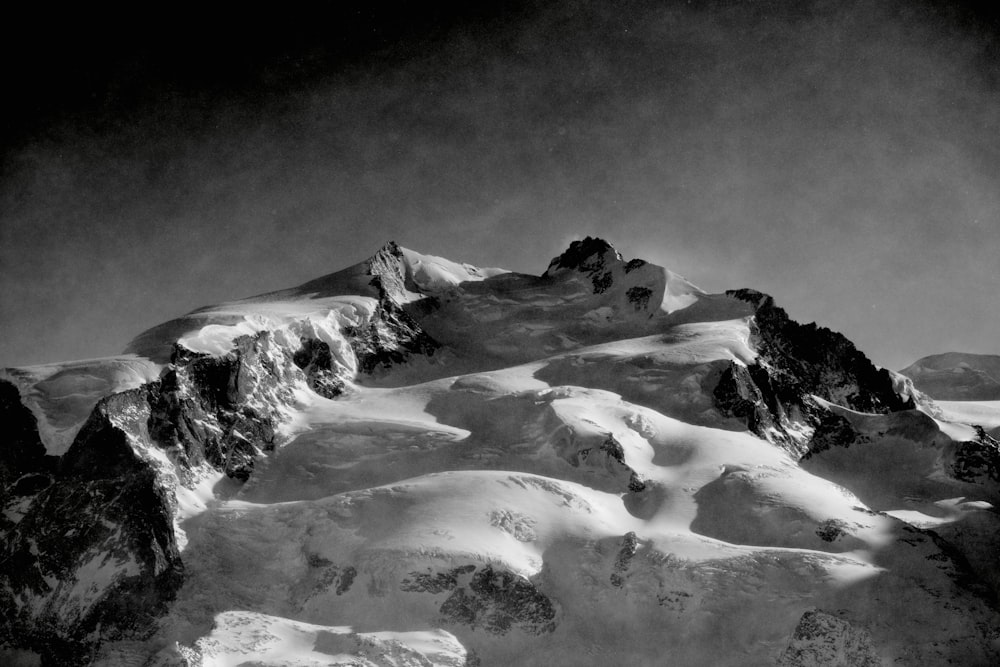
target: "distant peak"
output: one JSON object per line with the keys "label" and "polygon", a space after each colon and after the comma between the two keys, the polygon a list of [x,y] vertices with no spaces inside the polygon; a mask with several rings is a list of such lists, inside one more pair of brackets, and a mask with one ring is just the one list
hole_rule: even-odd
{"label": "distant peak", "polygon": [[567,250],[550,262],[545,274],[561,269],[577,269],[588,270],[592,268],[595,263],[592,258],[603,259],[610,253],[615,261],[622,261],[622,256],[612,245],[603,239],[588,236],[581,240],[573,241]]}

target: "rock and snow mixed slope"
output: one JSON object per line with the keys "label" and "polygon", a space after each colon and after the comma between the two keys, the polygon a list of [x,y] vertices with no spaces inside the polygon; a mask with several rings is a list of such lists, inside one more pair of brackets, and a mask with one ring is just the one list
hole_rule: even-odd
{"label": "rock and snow mixed slope", "polygon": [[793,321],[767,296],[747,289],[711,295],[661,267],[623,258],[606,242],[590,238],[574,243],[540,277],[473,267],[388,244],[366,262],[294,288],[197,310],[138,336],[120,358],[4,371],[0,384],[5,439],[0,454],[3,487],[0,656],[49,664],[271,665],[656,665],[996,664],[1000,657],[996,503],[1000,501],[1000,450],[987,429],[1000,421],[996,405],[934,404],[902,376],[877,368],[839,333]]}

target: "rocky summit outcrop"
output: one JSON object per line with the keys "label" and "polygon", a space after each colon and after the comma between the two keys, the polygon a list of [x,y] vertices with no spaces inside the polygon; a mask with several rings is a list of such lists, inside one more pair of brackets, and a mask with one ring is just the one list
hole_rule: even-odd
{"label": "rocky summit outcrop", "polygon": [[642,259],[625,260],[619,252],[605,240],[588,236],[581,240],[573,241],[565,252],[553,259],[541,277],[542,284],[575,279],[585,284],[596,299],[594,304],[616,318],[648,318],[686,308],[706,294],[682,277]]}
{"label": "rocky summit outcrop", "polygon": [[618,264],[624,264],[621,254],[604,240],[587,236],[584,240],[573,241],[565,252],[551,261],[543,277],[553,277],[560,269],[566,269],[587,275],[593,284],[594,293],[602,293],[610,287],[613,281],[613,274],[612,269]]}

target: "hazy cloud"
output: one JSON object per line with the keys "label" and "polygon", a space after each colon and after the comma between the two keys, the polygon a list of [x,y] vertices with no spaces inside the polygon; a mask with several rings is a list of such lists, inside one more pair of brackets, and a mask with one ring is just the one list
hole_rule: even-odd
{"label": "hazy cloud", "polygon": [[142,328],[203,304],[292,285],[359,261],[390,237],[415,250],[538,274],[574,235],[601,234],[627,255],[658,261],[711,291],[750,285],[773,294],[794,316],[843,330],[880,363],[897,368],[924,354],[951,349],[998,353],[1000,259],[1000,103],[996,65],[984,57],[996,37],[987,27],[958,19],[933,3],[859,2],[550,3],[501,21],[458,23],[444,33],[398,44],[395,56],[332,64],[328,73],[278,96],[212,99],[193,88],[91,130],[85,121],[68,122],[21,147],[4,173],[1,266],[3,282],[1,364],[113,353]]}

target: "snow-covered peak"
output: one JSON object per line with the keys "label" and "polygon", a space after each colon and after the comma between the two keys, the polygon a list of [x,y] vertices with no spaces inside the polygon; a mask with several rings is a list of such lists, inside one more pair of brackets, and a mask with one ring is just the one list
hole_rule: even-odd
{"label": "snow-covered peak", "polygon": [[500,268],[482,268],[432,255],[424,254],[401,246],[391,239],[365,261],[310,281],[289,290],[261,295],[250,300],[257,301],[271,297],[316,298],[354,294],[369,296],[388,296],[399,303],[417,300],[426,293],[433,294],[467,282],[479,281],[509,272]]}
{"label": "snow-covered peak", "polygon": [[950,352],[922,358],[899,372],[912,379],[917,389],[925,392],[934,398],[945,400],[1000,400],[1000,356]]}

